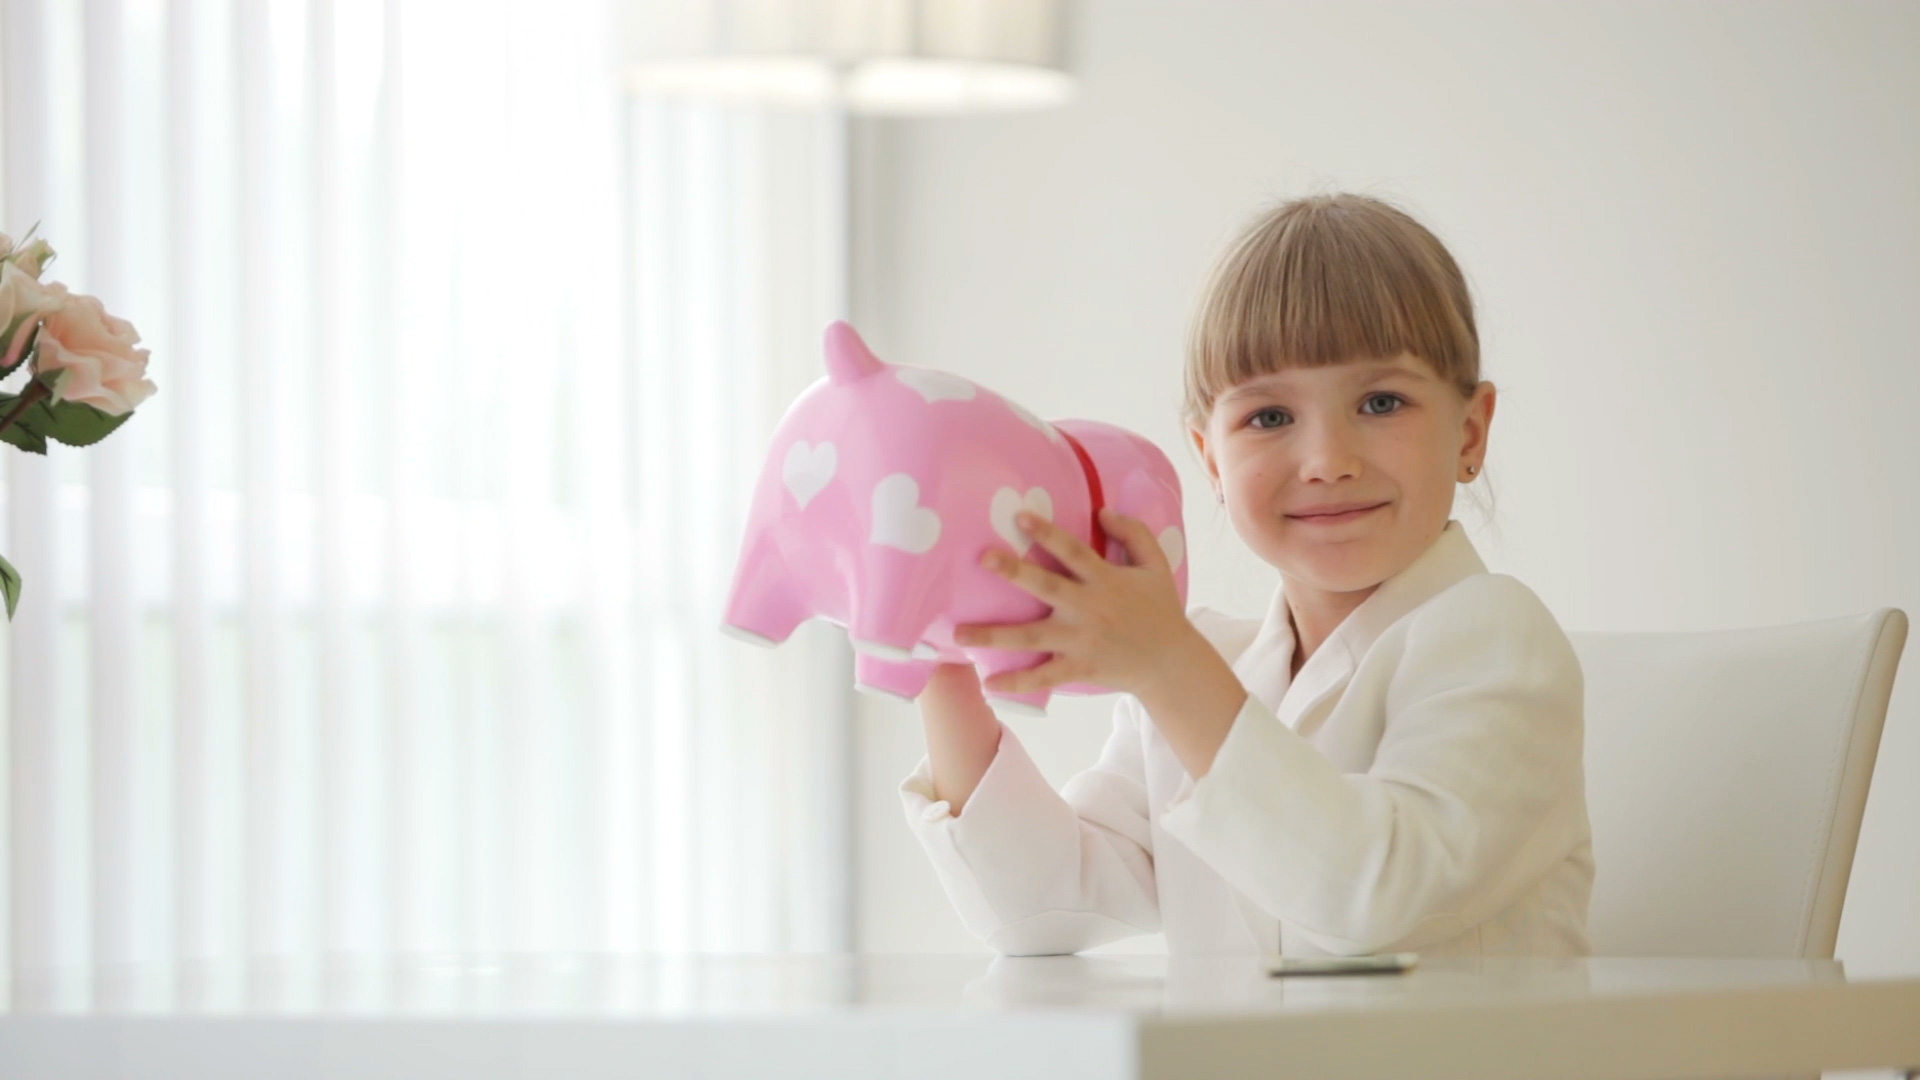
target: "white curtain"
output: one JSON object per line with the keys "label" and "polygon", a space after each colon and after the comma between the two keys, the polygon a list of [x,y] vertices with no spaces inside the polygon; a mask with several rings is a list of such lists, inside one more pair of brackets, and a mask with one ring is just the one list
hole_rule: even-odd
{"label": "white curtain", "polygon": [[844,310],[842,122],[633,101],[620,94],[605,0],[1,0],[0,228],[17,236],[35,223],[61,254],[46,276],[95,295],[142,331],[160,393],[105,443],[37,458],[6,448],[3,549],[26,583],[6,638],[5,969],[398,951],[843,949],[851,926],[845,655],[831,632],[812,626],[774,653],[739,644],[716,630],[751,485],[778,413],[818,371],[819,330]]}

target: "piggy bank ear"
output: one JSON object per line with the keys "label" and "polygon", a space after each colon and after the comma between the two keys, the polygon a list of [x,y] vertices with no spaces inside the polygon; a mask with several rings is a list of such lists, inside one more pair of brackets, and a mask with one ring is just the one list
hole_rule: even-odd
{"label": "piggy bank ear", "polygon": [[826,365],[831,381],[838,383],[848,383],[882,371],[886,365],[876,358],[855,330],[845,321],[834,321],[826,330],[824,340]]}

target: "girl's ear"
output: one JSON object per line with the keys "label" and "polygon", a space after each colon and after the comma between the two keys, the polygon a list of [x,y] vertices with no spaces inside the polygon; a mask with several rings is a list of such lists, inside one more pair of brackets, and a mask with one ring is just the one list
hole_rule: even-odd
{"label": "girl's ear", "polygon": [[1210,451],[1205,431],[1201,429],[1189,427],[1188,434],[1191,444],[1200,457],[1204,468],[1218,498],[1221,491],[1218,463]]}
{"label": "girl's ear", "polygon": [[1489,432],[1497,400],[1497,389],[1491,381],[1483,381],[1478,384],[1465,407],[1462,458],[1477,463],[1485,460]]}
{"label": "girl's ear", "polygon": [[1188,427],[1188,436],[1195,450],[1199,455],[1206,470],[1211,478],[1217,482],[1219,478],[1218,468],[1209,451],[1206,435],[1204,431],[1198,428]]}

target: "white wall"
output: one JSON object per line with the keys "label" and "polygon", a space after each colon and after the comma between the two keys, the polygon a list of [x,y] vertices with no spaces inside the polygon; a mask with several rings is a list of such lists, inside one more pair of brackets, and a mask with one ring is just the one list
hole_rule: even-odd
{"label": "white wall", "polygon": [[[1271,199],[1348,188],[1392,197],[1432,226],[1465,266],[1479,303],[1486,375],[1502,388],[1487,474],[1498,496],[1494,529],[1464,503],[1459,513],[1492,568],[1528,581],[1571,630],[1720,628],[1804,620],[1894,605],[1920,616],[1920,483],[1920,5],[1908,3],[1305,4],[1090,0],[1076,34],[1084,90],[1073,107],[1045,114],[874,123],[861,260],[863,327],[883,358],[962,372],[1051,417],[1097,416],[1156,438],[1186,469],[1195,601],[1256,616],[1276,582],[1217,515],[1175,423],[1181,344],[1190,307],[1214,252],[1249,214]],[[1840,938],[1843,959],[1920,965],[1920,643],[1895,691]],[[923,750],[913,710],[862,697],[863,946],[880,950],[973,949],[902,822],[894,787]],[[1092,761],[1111,700],[1081,701],[1016,726],[1056,783]]]}

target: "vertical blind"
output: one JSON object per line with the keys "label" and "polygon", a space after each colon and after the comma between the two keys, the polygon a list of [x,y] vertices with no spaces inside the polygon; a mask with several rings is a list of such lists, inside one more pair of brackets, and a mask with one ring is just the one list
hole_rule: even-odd
{"label": "vertical blind", "polygon": [[806,627],[780,651],[755,650],[716,631],[750,489],[778,413],[819,371],[819,330],[844,307],[844,120],[627,99],[620,91],[605,0],[0,0],[0,228],[17,237],[34,223],[60,254],[45,276],[95,295],[141,330],[160,393],[104,443],[38,457],[5,449],[3,550],[26,580],[18,616],[5,629],[5,967],[15,973],[72,965],[342,953],[846,948],[850,921],[846,656],[826,628]]}

